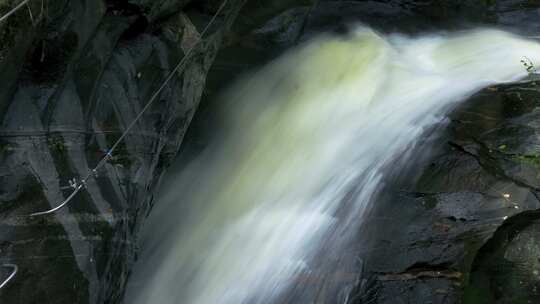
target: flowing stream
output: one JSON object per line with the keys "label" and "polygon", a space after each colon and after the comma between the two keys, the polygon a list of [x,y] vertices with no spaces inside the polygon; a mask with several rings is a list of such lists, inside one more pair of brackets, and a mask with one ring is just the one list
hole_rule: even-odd
{"label": "flowing stream", "polygon": [[[325,276],[316,269],[331,269],[343,257],[344,247],[355,236],[384,182],[386,170],[406,160],[415,144],[424,132],[444,119],[444,114],[459,102],[486,86],[519,80],[528,74],[520,60],[540,61],[540,45],[505,32],[488,29],[413,37],[398,35],[383,36],[360,26],[346,35],[322,35],[283,55],[253,74],[242,79],[225,93],[222,102],[226,110],[221,113],[223,121],[207,148],[177,175],[153,210],[144,231],[141,255],[130,282],[126,298],[128,303],[175,303],[198,304],[284,303],[283,293],[296,287],[306,275]],[[315,299],[304,296],[305,303],[315,303]]]}

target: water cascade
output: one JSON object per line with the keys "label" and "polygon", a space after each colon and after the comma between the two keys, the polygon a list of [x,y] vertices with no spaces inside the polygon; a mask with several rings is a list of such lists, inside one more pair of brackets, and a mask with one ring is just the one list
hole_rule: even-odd
{"label": "water cascade", "polygon": [[183,169],[155,207],[145,228],[143,250],[127,293],[128,303],[178,303],[195,304],[282,303],[278,298],[299,283],[298,277],[339,261],[344,246],[355,235],[384,181],[385,170],[405,159],[423,132],[444,119],[444,114],[460,101],[486,86],[519,80],[528,74],[520,60],[527,58],[533,62],[540,60],[540,45],[499,30],[482,29],[452,34],[436,34],[413,38],[401,35],[380,35],[367,28],[360,27],[343,36],[322,35],[283,55],[252,75],[247,76],[223,94],[224,121],[203,153]]}

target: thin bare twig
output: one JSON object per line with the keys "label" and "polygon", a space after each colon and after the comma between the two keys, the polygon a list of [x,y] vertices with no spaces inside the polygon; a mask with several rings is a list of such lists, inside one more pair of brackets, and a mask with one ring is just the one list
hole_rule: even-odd
{"label": "thin bare twig", "polygon": [[9,268],[13,269],[12,273],[8,276],[8,278],[3,281],[0,285],[0,289],[2,289],[9,281],[13,279],[13,278],[16,274],[18,270],[18,266],[14,264],[4,264],[1,266],[5,268]]}
{"label": "thin bare twig", "polygon": [[15,13],[30,1],[31,0],[23,0],[22,2],[17,5],[17,6],[12,9],[7,13],[4,15],[0,17],[0,23],[6,20],[12,15]]}
{"label": "thin bare twig", "polygon": [[37,25],[36,24],[34,20],[33,14],[31,8],[29,4],[27,2],[27,6],[26,4],[28,10],[31,21],[33,26]]}

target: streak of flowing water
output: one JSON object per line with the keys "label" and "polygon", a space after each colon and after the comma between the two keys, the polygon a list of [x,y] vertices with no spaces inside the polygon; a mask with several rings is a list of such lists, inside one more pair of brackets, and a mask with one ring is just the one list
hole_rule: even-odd
{"label": "streak of flowing water", "polygon": [[528,74],[520,62],[524,55],[534,61],[540,60],[540,45],[501,31],[483,29],[449,35],[433,35],[416,38],[393,35],[384,37],[366,28],[358,28],[346,36],[323,35],[284,55],[230,89],[224,98],[226,122],[204,152],[180,174],[151,215],[145,231],[144,253],[134,272],[133,282],[128,289],[128,303],[177,303],[202,304],[275,303],[280,294],[297,284],[296,276],[312,272],[315,258],[318,267],[339,258],[345,244],[356,234],[370,204],[384,180],[385,170],[405,154],[425,130],[439,121],[452,105],[488,85],[515,81]]}

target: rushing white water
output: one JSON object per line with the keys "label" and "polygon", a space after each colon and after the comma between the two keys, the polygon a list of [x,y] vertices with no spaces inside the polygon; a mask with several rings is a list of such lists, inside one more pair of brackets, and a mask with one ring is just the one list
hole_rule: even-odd
{"label": "rushing white water", "polygon": [[540,45],[498,30],[478,30],[448,35],[435,35],[413,38],[396,35],[383,37],[366,28],[359,28],[345,37],[322,36],[284,55],[233,87],[225,97],[227,122],[203,154],[180,174],[154,211],[146,228],[145,248],[128,291],[128,303],[177,303],[204,304],[273,303],[280,294],[295,284],[296,275],[311,272],[312,257],[317,256],[317,263],[325,263],[340,255],[342,245],[356,233],[370,203],[384,179],[385,169],[404,154],[427,128],[440,121],[452,104],[491,84],[516,81],[528,74],[520,62],[525,56],[534,62],[540,58]]}

